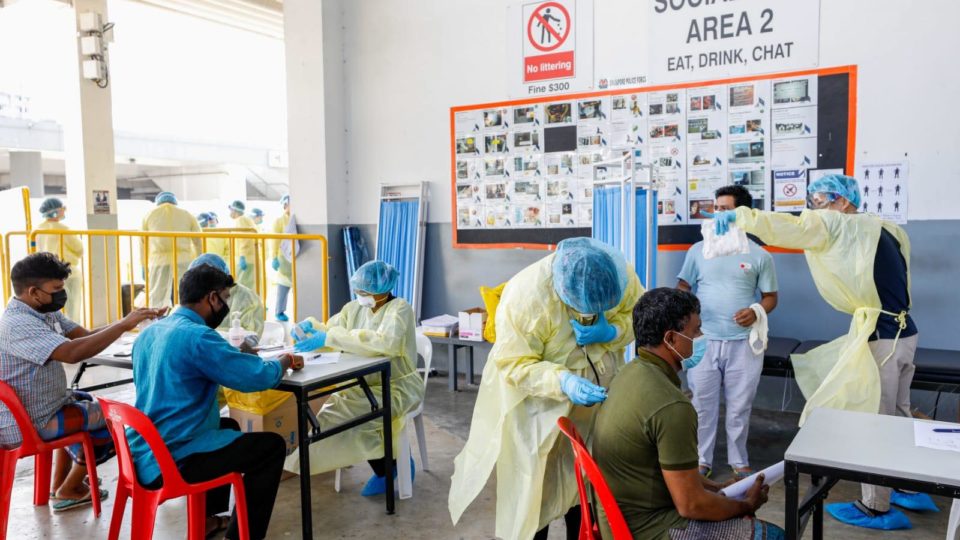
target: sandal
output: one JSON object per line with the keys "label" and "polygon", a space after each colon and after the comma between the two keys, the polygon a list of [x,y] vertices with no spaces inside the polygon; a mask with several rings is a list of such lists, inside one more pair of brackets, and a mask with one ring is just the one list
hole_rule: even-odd
{"label": "sandal", "polygon": [[712,468],[706,465],[700,465],[698,471],[699,469],[699,474],[705,478],[709,478],[712,474]]}
{"label": "sandal", "polygon": [[[102,488],[99,490],[101,501],[109,497],[109,492],[105,489]],[[62,499],[56,496],[56,492],[51,491],[49,495],[49,500],[53,501],[68,500],[66,499]]]}
{"label": "sandal", "polygon": [[746,478],[754,474],[754,471],[749,467],[741,467],[743,468],[732,467],[733,473],[737,480],[741,480]]}
{"label": "sandal", "polygon": [[216,525],[213,529],[206,533],[205,538],[208,539],[212,538],[219,533],[226,531],[229,525],[231,518],[227,516],[218,515],[216,516],[212,516],[216,521]]}

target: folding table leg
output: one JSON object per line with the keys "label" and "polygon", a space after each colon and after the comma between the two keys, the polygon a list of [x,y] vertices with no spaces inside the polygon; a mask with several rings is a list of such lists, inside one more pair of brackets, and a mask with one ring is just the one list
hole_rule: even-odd
{"label": "folding table leg", "polygon": [[785,474],[784,478],[786,494],[785,507],[785,531],[787,540],[797,540],[799,529],[799,491],[798,493],[799,473],[796,464],[791,462],[785,462]]}

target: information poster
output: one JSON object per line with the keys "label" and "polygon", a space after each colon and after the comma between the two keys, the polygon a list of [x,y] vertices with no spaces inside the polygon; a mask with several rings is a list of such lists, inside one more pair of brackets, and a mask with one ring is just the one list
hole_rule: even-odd
{"label": "information poster", "polygon": [[907,224],[909,163],[905,160],[860,164],[857,168],[857,178],[860,183],[862,200],[860,212],[875,214],[883,219],[899,224]]}
{"label": "information poster", "polygon": [[[745,186],[753,196],[755,209],[795,212],[804,208],[808,175],[817,168],[818,128],[817,76],[804,76],[652,92],[637,91],[576,99],[560,97],[546,102],[458,111],[454,115],[454,167],[458,229],[580,228],[592,226],[594,165],[629,154],[639,163],[651,165],[650,174],[663,185],[658,195],[658,220],[661,225],[697,224],[713,210],[715,190],[729,184]],[[868,211],[886,216],[905,216],[907,165],[877,164],[862,170]],[[889,183],[895,175],[900,185]]]}

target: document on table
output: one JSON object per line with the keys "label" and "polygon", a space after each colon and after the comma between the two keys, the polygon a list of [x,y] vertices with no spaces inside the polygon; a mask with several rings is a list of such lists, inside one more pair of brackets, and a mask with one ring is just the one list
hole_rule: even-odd
{"label": "document on table", "polygon": [[266,351],[259,351],[259,356],[264,359],[275,359],[285,354],[295,354],[303,357],[305,365],[317,365],[334,364],[338,362],[342,354],[342,351],[326,352],[319,352],[297,353],[293,347],[278,349],[274,349]]}
{"label": "document on table", "polygon": [[758,475],[762,474],[765,476],[763,484],[769,486],[781,480],[784,474],[784,462],[781,461],[761,471],[739,481],[719,491],[720,494],[732,499],[743,499],[750,488],[754,483]]}
{"label": "document on table", "polygon": [[334,352],[318,353],[309,353],[304,356],[305,365],[319,365],[334,364],[338,362],[342,354],[339,350]]}
{"label": "document on table", "polygon": [[[919,447],[960,452],[960,424],[954,424],[939,422],[915,420],[914,425],[915,445]],[[935,432],[934,429],[951,430],[948,432]]]}

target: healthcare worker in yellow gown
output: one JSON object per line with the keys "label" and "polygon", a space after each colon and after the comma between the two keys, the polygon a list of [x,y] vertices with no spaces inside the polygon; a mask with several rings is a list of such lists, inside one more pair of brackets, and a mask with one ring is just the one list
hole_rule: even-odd
{"label": "healthcare worker in yellow gown", "polygon": [[[830,175],[811,183],[808,189],[812,210],[804,210],[799,216],[743,208],[718,213],[715,217],[717,232],[724,235],[732,223],[770,245],[803,250],[816,286],[825,300],[835,309],[853,315],[848,334],[807,353],[791,355],[798,383],[807,401],[801,420],[801,424],[811,410],[821,407],[910,417],[910,387],[914,371],[914,356],[919,332],[910,316],[910,243],[906,232],[898,226],[872,215],[856,213],[862,199],[857,180],[844,175]],[[899,510],[891,509],[891,490],[863,484],[861,500],[855,502],[827,505],[831,515],[848,524],[877,529],[910,528],[909,519]],[[926,495],[895,492],[893,503],[909,509],[933,503]]]}
{"label": "healthcare worker in yellow gown", "polygon": [[[150,237],[148,245],[141,238],[141,253],[146,260],[145,265],[148,271],[149,287],[149,307],[172,306],[174,288],[193,260],[202,253],[202,242],[200,238],[175,239]],[[187,211],[179,208],[175,195],[170,192],[161,192],[155,199],[156,207],[143,218],[141,229],[146,232],[202,232],[195,217]],[[176,272],[174,272],[174,252],[176,252]]]}
{"label": "healthcare worker in yellow gown", "polygon": [[[277,295],[275,310],[276,319],[281,322],[286,322],[289,318],[285,313],[288,296],[292,286],[292,263],[281,253],[281,240],[270,240],[268,243],[269,251],[268,255],[271,259],[271,266],[276,273]],[[280,201],[283,208],[283,214],[272,223],[271,233],[276,234],[285,233],[290,222],[290,195],[284,195]]]}
{"label": "healthcare worker in yellow gown", "polygon": [[[250,289],[255,291],[257,283],[256,263],[257,257],[256,240],[235,240],[235,251],[237,282],[244,285]],[[232,202],[229,208],[230,215],[233,220],[233,228],[240,229],[253,229],[249,232],[258,232],[257,226],[248,216],[244,215],[246,205],[241,201],[237,200]]]}
{"label": "healthcare worker in yellow gown", "polygon": [[[301,322],[295,335],[297,352],[305,352],[325,348],[366,356],[391,357],[391,397],[394,456],[398,455],[397,443],[407,415],[419,405],[424,395],[423,377],[416,371],[415,317],[411,307],[404,299],[395,297],[391,293],[398,279],[398,271],[386,262],[374,260],[359,267],[350,279],[350,286],[359,298],[346,304],[341,311],[324,324],[313,318]],[[360,494],[366,496],[378,495],[385,492],[385,476],[389,467],[384,463],[382,421],[365,424],[310,445],[311,475],[348,466],[367,459],[374,472]],[[370,404],[361,388],[355,387],[332,395],[317,415],[322,431],[370,411]],[[289,471],[299,472],[299,454],[295,453],[288,457],[284,467]],[[380,376],[376,375],[366,379],[375,397],[380,395]],[[395,470],[395,463],[388,470]]]}
{"label": "healthcare worker in yellow gown", "polygon": [[583,437],[589,438],[599,404],[606,398],[606,388],[624,362],[625,347],[634,341],[632,311],[643,291],[634,270],[618,252],[595,239],[573,237],[558,244],[557,251],[521,271],[506,284],[496,315],[496,340],[485,366],[467,443],[456,459],[449,499],[449,511],[455,524],[484,487],[495,465],[497,472],[496,536],[508,540],[546,538],[548,523],[563,516],[567,525],[567,538],[577,538],[580,516],[572,446],[560,434],[556,420],[564,415],[572,419]]}
{"label": "healthcare worker in yellow gown", "polygon": [[[222,330],[229,330],[235,313],[239,315],[241,328],[256,334],[258,338],[262,335],[265,319],[265,311],[263,302],[253,291],[241,284],[236,284],[231,290],[227,303],[230,309],[229,313],[217,329]],[[225,260],[216,254],[207,253],[200,256],[193,261],[189,267],[191,269],[203,264],[209,265],[229,275],[231,272]]]}
{"label": "healthcare worker in yellow gown", "polygon": [[[80,237],[75,235],[63,235],[41,234],[37,236],[37,250],[50,252],[56,255],[71,265],[71,273],[65,282],[65,289],[67,293],[67,301],[65,309],[65,314],[70,320],[83,325],[83,275],[81,267],[84,249]],[[52,197],[44,200],[39,209],[41,214],[45,219],[36,229],[40,230],[70,230],[62,221],[65,216],[66,207],[60,199]],[[62,256],[61,253],[61,237],[62,239]]]}
{"label": "healthcare worker in yellow gown", "polygon": [[[229,258],[229,240],[224,238],[207,238],[205,253],[215,254],[225,260]],[[218,224],[218,216],[213,212],[204,212],[196,216],[199,225],[204,232],[216,232],[216,228]]]}

